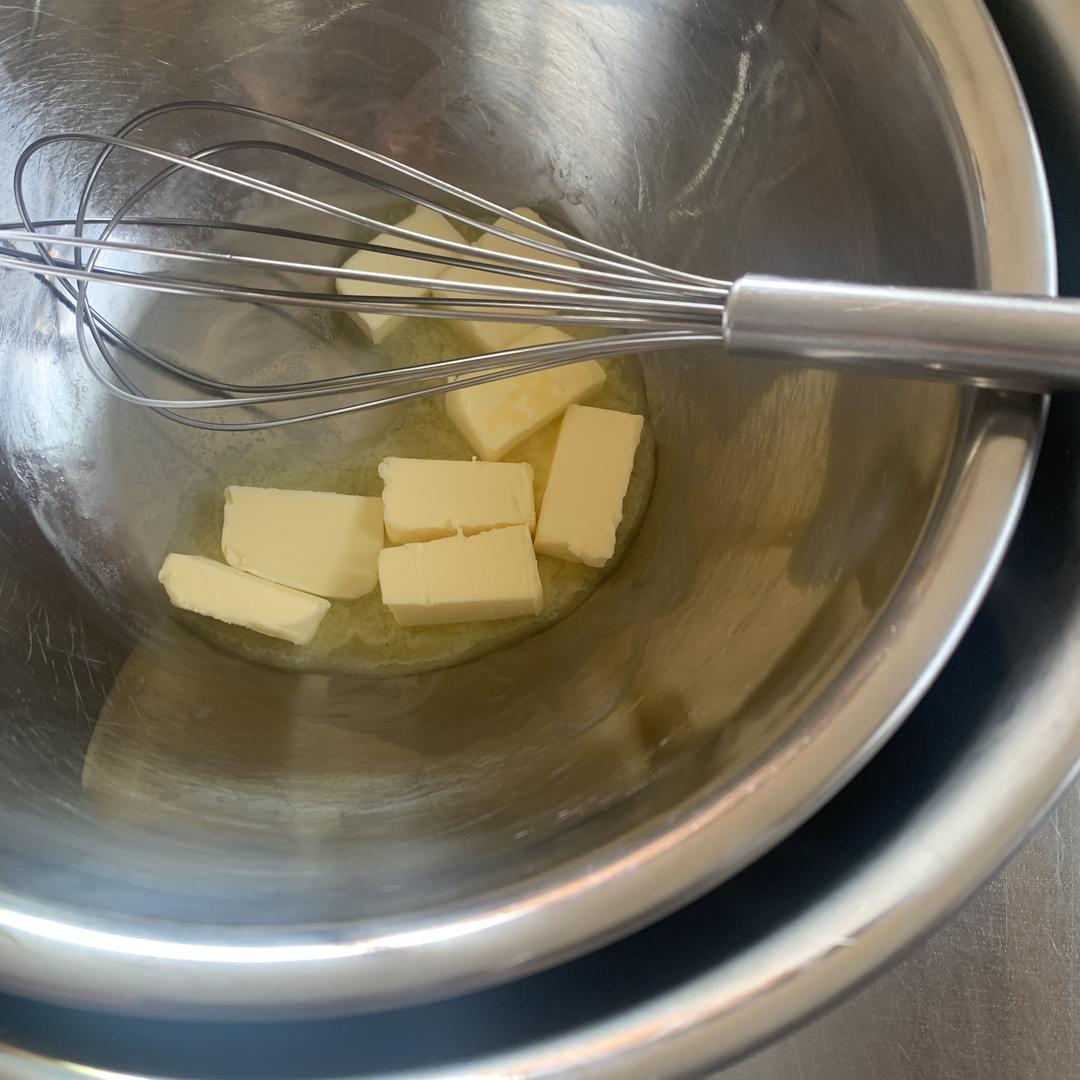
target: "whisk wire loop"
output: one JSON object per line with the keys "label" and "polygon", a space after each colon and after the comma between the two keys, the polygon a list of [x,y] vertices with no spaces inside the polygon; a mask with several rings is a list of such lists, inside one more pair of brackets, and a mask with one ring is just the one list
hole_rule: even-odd
{"label": "whisk wire loop", "polygon": [[[0,267],[35,273],[75,312],[76,340],[89,371],[110,393],[187,425],[213,430],[260,430],[365,411],[584,359],[714,344],[722,340],[723,312],[731,283],[697,276],[627,255],[537,221],[393,159],[299,122],[236,104],[192,101],[168,103],[135,116],[113,135],[73,132],[46,135],[27,146],[15,164],[14,192],[19,221],[0,224]],[[166,296],[203,298],[255,305],[488,322],[533,323],[618,332],[531,347],[305,381],[251,385],[220,380],[143,345],[89,303],[90,286],[147,290]],[[439,213],[469,230],[511,240],[518,251],[508,252],[423,234],[212,160],[253,151],[282,155]],[[405,247],[270,225],[135,212],[170,179],[203,177],[404,243]],[[222,113],[282,130],[363,165],[362,169],[293,143],[263,138],[234,139],[183,153],[132,137],[160,117],[184,111]],[[48,148],[67,144],[101,147],[84,175],[74,215],[35,220],[26,203],[24,180],[28,165]],[[299,258],[281,258],[206,247],[205,234],[220,238],[258,237],[292,240],[307,250],[326,247],[396,256],[417,272],[392,273]],[[107,163],[115,153],[131,153],[161,167],[124,197],[111,215],[92,214],[91,208]],[[197,397],[163,397],[143,392],[116,347],[186,385]],[[296,286],[305,280],[370,282],[373,292],[342,295]],[[289,406],[338,395],[344,403],[281,414],[271,406]],[[165,229],[197,241],[190,248],[154,242],[152,232]],[[254,283],[243,274],[284,279],[288,288]],[[524,237],[492,223],[493,216],[530,230]],[[484,282],[455,279],[454,271],[483,271]],[[235,274],[225,281],[198,273],[211,270]],[[119,232],[149,234],[150,240],[117,238]],[[107,255],[129,261],[120,266],[102,264]],[[239,419],[217,418],[232,409],[247,413]],[[406,287],[386,296],[386,286]]]}

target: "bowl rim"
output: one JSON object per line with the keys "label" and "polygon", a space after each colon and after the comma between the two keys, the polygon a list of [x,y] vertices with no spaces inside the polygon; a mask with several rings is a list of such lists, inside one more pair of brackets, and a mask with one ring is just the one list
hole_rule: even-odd
{"label": "bowl rim", "polygon": [[[703,794],[673,820],[623,839],[502,895],[467,905],[424,926],[369,928],[345,923],[292,930],[136,924],[84,916],[73,907],[34,905],[0,889],[0,970],[7,985],[32,996],[168,1017],[312,1016],[395,1006],[449,995],[528,974],[625,934],[702,894],[771,847],[809,817],[879,749],[916,704],[948,658],[975,613],[1004,554],[1028,489],[1045,415],[1045,398],[971,392],[969,419],[958,434],[954,459],[918,548],[885,610],[790,737],[719,796]],[[973,198],[981,207],[985,231],[977,256],[979,284],[1002,291],[1054,293],[1056,277],[1049,199],[1030,117],[996,30],[978,0],[945,8],[933,0],[905,0],[914,30],[939,72],[968,145]],[[652,1027],[628,1021],[619,1028],[630,1041],[613,1052],[602,1024],[560,1042],[559,1061],[625,1069],[635,1051],[644,1059],[650,1051],[641,1041]],[[822,956],[779,958],[788,975]],[[736,1004],[723,996],[712,1007],[726,1018]]]}

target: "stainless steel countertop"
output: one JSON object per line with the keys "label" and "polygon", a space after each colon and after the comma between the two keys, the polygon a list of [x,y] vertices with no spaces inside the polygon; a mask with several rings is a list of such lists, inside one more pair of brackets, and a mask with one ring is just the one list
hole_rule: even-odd
{"label": "stainless steel countertop", "polygon": [[838,1007],[774,1045],[717,1074],[723,1080],[775,1080],[779,1077],[806,1080],[1065,1080],[1080,1075],[1080,786],[1074,786],[1040,830],[960,914],[903,961]]}

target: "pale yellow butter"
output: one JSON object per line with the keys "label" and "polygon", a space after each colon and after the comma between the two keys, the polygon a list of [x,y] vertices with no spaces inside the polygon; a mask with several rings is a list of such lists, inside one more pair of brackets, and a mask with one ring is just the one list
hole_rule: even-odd
{"label": "pale yellow butter", "polygon": [[[475,320],[455,320],[455,325],[472,340],[479,349],[485,352],[502,351],[536,328],[536,324]],[[578,264],[568,257],[556,256],[486,232],[473,246],[478,260],[482,260],[486,251],[525,257],[574,268]],[[550,290],[565,290],[572,286],[514,277],[482,270],[453,269],[444,277],[468,284]],[[557,239],[545,236],[506,218],[500,218],[493,224],[511,233],[563,247]],[[437,289],[435,295],[467,304],[469,294]],[[541,218],[534,210],[518,207],[515,212],[539,223],[543,223]]]}
{"label": "pale yellow butter", "polygon": [[465,536],[461,534],[427,542],[384,548],[378,560],[382,598],[399,624],[409,626],[492,620],[540,613],[543,605],[543,592],[529,530],[523,524]]}
{"label": "pale yellow butter", "polygon": [[616,531],[623,515],[623,504],[643,426],[643,416],[572,404],[563,418],[536,530],[535,545],[537,552],[596,567],[603,567],[614,552]]}
{"label": "pale yellow butter", "polygon": [[[450,268],[444,264],[365,250],[357,251],[343,266],[348,269],[416,277],[439,278]],[[468,243],[445,217],[425,207],[419,207],[399,223],[399,227],[438,239],[463,244]],[[430,289],[420,287],[344,278],[337,278],[336,283],[337,291],[343,295],[360,295],[380,297],[421,297],[430,295]],[[367,312],[349,312],[351,316],[375,343],[382,341],[401,321],[404,316]],[[382,233],[373,238],[372,243],[384,246],[451,256],[456,253],[386,233]]]}
{"label": "pale yellow butter", "polygon": [[[445,396],[447,413],[477,454],[488,461],[496,461],[538,430],[559,417],[569,405],[585,401],[594,396],[603,388],[606,378],[604,368],[593,359],[450,391]],[[550,327],[540,326],[512,345],[520,348],[570,341],[570,336]]]}
{"label": "pale yellow butter", "polygon": [[351,599],[371,593],[378,581],[377,556],[383,545],[383,505],[379,498],[322,492],[241,486],[226,487],[221,549],[228,564],[271,581],[325,597]]}
{"label": "pale yellow butter", "polygon": [[326,599],[263,580],[208,558],[173,553],[166,556],[158,576],[174,606],[300,645],[310,643],[330,606]]}
{"label": "pale yellow butter", "polygon": [[379,473],[384,482],[383,494],[384,520],[387,536],[395,543],[424,541],[453,535],[459,531],[469,535],[491,529],[521,524],[531,531],[535,525],[532,466],[525,464],[495,463],[480,461],[432,460],[391,457],[380,462]]}

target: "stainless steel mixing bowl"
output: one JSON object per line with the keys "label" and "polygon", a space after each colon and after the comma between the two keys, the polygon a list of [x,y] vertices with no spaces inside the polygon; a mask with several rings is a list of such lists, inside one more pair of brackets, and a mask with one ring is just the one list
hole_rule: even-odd
{"label": "stainless steel mixing bowl", "polygon": [[[376,426],[352,423],[254,437],[196,435],[105,399],[79,369],[70,317],[36,282],[7,278],[2,313],[0,519],[0,976],[25,992],[154,1012],[300,1014],[384,1005],[507,978],[593,946],[730,876],[810,813],[893,731],[948,654],[994,570],[1022,499],[1043,417],[1041,400],[735,364],[716,354],[650,359],[645,370],[659,450],[656,488],[642,532],[616,575],[557,628],[472,663],[421,676],[376,679],[267,670],[215,652],[172,621],[152,574],[189,500],[268,455],[328,462],[372,439]],[[499,2],[413,2],[43,0],[15,8],[23,27],[4,44],[0,153],[5,169],[24,142],[53,127],[109,129],[143,106],[186,95],[231,98],[311,121],[506,202],[538,205],[590,236],[694,270],[727,274],[756,270],[1031,291],[1053,290],[1050,228],[1036,148],[1006,64],[975,0],[842,0]],[[190,360],[228,369],[237,332],[280,352],[280,327],[252,318],[223,336],[173,318],[153,325]],[[32,211],[42,216],[71,200],[72,164],[57,156],[32,177]],[[197,144],[211,135],[195,128],[172,132]]]}

